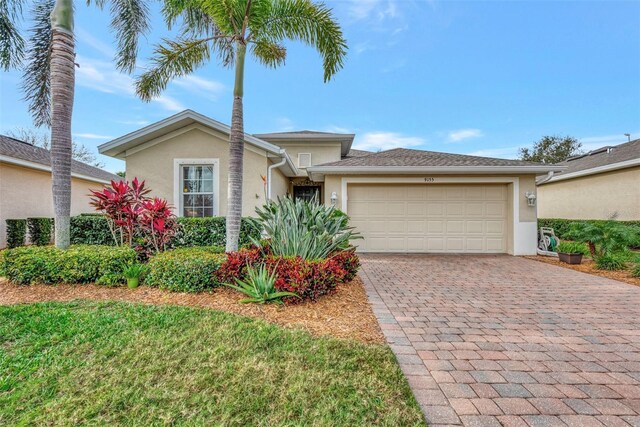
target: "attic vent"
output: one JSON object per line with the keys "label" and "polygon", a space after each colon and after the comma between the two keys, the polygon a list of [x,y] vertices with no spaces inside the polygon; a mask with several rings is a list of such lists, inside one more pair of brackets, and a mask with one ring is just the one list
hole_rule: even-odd
{"label": "attic vent", "polygon": [[311,153],[299,153],[298,156],[298,167],[302,169],[307,168],[311,166]]}

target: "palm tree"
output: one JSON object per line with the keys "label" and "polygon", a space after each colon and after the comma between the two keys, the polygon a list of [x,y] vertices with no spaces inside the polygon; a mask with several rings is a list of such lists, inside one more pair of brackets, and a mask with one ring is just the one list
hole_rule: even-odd
{"label": "palm tree", "polygon": [[331,10],[324,5],[307,0],[167,0],[163,11],[169,28],[181,17],[183,21],[182,35],[174,40],[164,40],[162,44],[156,47],[152,62],[152,67],[137,80],[137,93],[144,100],[148,101],[159,95],[173,78],[188,75],[209,61],[213,52],[217,55],[223,66],[235,68],[234,94],[229,142],[229,174],[226,243],[227,252],[238,250],[242,203],[243,159],[244,148],[243,89],[245,58],[248,47],[255,58],[266,66],[275,68],[285,62],[286,50],[282,43],[287,40],[300,41],[315,48],[322,57],[325,83],[342,67],[347,47],[340,27],[333,17]]}
{"label": "palm tree", "polygon": [[[63,249],[69,248],[70,240],[71,174],[72,144],[71,130],[75,82],[74,0],[41,0],[36,2],[33,8],[33,22],[28,43],[18,30],[23,14],[24,0],[5,0],[0,3],[0,66],[5,70],[24,67],[24,77],[23,89],[36,126],[48,125],[51,129],[51,163],[53,200],[55,215],[55,245]],[[135,68],[139,35],[148,31],[148,9],[143,0],[112,0],[109,5],[112,16],[111,26],[115,30],[118,41],[117,66],[122,70],[130,72]],[[95,4],[100,8],[104,8],[105,0],[96,0]]]}

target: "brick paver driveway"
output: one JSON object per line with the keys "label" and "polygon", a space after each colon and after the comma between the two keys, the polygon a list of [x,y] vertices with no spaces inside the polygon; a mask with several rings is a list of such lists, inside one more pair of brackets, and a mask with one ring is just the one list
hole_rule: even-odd
{"label": "brick paver driveway", "polygon": [[362,275],[382,328],[409,381],[430,425],[511,426],[640,426],[640,288],[630,285],[522,258],[505,256],[391,255],[363,255]]}

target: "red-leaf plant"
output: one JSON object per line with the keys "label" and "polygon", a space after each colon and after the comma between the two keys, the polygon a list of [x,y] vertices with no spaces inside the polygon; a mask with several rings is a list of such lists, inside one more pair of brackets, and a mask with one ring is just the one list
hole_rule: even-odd
{"label": "red-leaf plant", "polygon": [[151,198],[147,196],[151,190],[145,188],[145,182],[134,178],[130,185],[128,181],[111,181],[111,186],[100,190],[90,190],[92,195],[90,204],[106,215],[112,235],[116,244],[121,246],[125,244],[132,246],[135,233],[141,233],[145,240],[157,251],[164,250],[165,245],[175,233],[176,225],[175,217],[168,206],[166,200],[157,198]]}

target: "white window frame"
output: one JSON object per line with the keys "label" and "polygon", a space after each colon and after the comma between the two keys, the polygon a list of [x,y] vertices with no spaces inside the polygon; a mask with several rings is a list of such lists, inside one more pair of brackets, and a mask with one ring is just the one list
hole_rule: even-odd
{"label": "white window frame", "polygon": [[181,171],[183,166],[196,165],[209,165],[213,166],[213,191],[214,197],[213,212],[213,216],[219,216],[220,195],[219,180],[220,162],[218,158],[199,158],[197,159],[192,158],[188,159],[174,159],[174,204],[176,216],[183,217],[183,207]]}
{"label": "white window frame", "polygon": [[[300,152],[302,153],[298,153],[298,168],[301,169],[305,169],[312,166],[312,154],[308,152]],[[308,156],[308,165],[302,165],[301,162],[301,156]]]}

